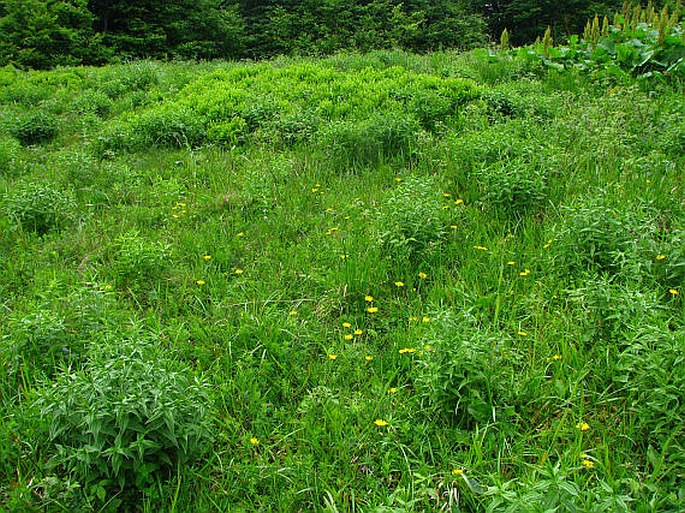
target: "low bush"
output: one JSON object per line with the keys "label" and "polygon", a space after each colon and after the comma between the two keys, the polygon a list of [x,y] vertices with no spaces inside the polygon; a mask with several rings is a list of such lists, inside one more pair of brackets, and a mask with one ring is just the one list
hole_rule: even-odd
{"label": "low bush", "polygon": [[31,231],[43,235],[52,230],[56,230],[66,225],[72,216],[75,205],[71,192],[60,189],[48,183],[39,183],[30,182],[19,184],[8,192],[5,202],[5,209],[9,216],[19,223],[24,230]]}
{"label": "low bush", "polygon": [[51,114],[38,110],[19,116],[8,126],[9,133],[23,144],[21,145],[30,145],[42,143],[52,140],[59,133],[59,120]]}

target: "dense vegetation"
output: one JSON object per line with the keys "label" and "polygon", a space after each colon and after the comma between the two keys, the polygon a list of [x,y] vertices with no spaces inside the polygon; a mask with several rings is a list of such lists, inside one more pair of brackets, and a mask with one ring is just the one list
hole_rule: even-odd
{"label": "dense vegetation", "polygon": [[[329,54],[343,49],[360,51],[395,48],[421,52],[455,48],[473,48],[498,37],[506,27],[514,44],[530,43],[542,35],[549,26],[556,41],[580,31],[587,17],[608,15],[621,6],[614,0],[593,1],[589,0],[558,1],[502,0],[487,2],[472,0],[329,0],[57,0],[1,0],[0,5],[0,65],[12,64],[24,68],[49,68],[60,65],[89,64],[120,62],[134,58],[226,59],[270,57],[276,55],[314,55]],[[665,4],[677,11],[680,2],[666,1],[655,4],[658,10]]]}
{"label": "dense vegetation", "polygon": [[685,191],[685,26],[673,15],[633,8],[608,21],[594,20],[568,46],[554,46],[550,33],[532,46],[509,50],[505,37],[499,50],[413,55],[396,50],[324,58],[282,58],[260,63],[136,63],[40,71],[0,70],[0,449],[0,507],[8,511],[248,511],[677,512],[685,510]]}

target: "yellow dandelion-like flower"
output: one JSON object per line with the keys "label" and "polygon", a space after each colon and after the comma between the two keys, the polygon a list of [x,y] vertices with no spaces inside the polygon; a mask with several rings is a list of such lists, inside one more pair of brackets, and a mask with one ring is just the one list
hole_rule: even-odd
{"label": "yellow dandelion-like flower", "polygon": [[594,468],[594,462],[588,459],[583,459],[581,463],[585,468],[590,469]]}
{"label": "yellow dandelion-like flower", "polygon": [[212,256],[210,255],[204,255],[203,258],[204,260],[208,260],[207,261],[212,259]]}
{"label": "yellow dandelion-like flower", "polygon": [[464,204],[464,201],[461,199],[457,199],[455,202],[455,204],[456,206]]}
{"label": "yellow dandelion-like flower", "polygon": [[371,302],[375,299],[372,296],[368,295],[366,296],[364,297],[366,298],[364,298],[366,302]]}
{"label": "yellow dandelion-like flower", "polygon": [[400,177],[395,177],[394,180],[399,183],[400,182],[402,181],[402,178]]}
{"label": "yellow dandelion-like flower", "polygon": [[177,205],[179,207],[186,207],[186,203],[184,202],[178,202]]}
{"label": "yellow dandelion-like flower", "polygon": [[520,276],[528,276],[530,273],[531,272],[530,269],[525,269],[524,271],[520,272],[519,273]]}
{"label": "yellow dandelion-like flower", "polygon": [[582,421],[576,424],[576,428],[582,431],[586,431],[590,429],[590,427],[588,423]]}
{"label": "yellow dandelion-like flower", "polygon": [[456,468],[452,470],[452,475],[455,476],[461,476],[464,474],[464,470],[459,468]]}
{"label": "yellow dandelion-like flower", "polygon": [[418,274],[419,278],[424,279],[426,279],[428,275],[427,274],[423,272],[419,272]]}
{"label": "yellow dandelion-like flower", "polygon": [[349,256],[349,254],[340,254],[340,259],[344,259],[343,260],[348,258]]}
{"label": "yellow dandelion-like flower", "polygon": [[408,322],[416,322],[418,321],[418,317],[414,316],[410,316],[408,320],[410,321]]}
{"label": "yellow dandelion-like flower", "polygon": [[196,284],[201,286],[202,284],[203,286],[206,282],[204,280],[200,279],[196,281]]}
{"label": "yellow dandelion-like flower", "polygon": [[350,328],[352,326],[351,323],[347,322],[343,322],[342,325],[342,327],[346,328]]}
{"label": "yellow dandelion-like flower", "polygon": [[243,232],[238,232],[236,235],[236,237],[244,237],[245,233]]}
{"label": "yellow dandelion-like flower", "polygon": [[363,358],[368,362],[369,362],[373,360],[373,356],[367,355]]}
{"label": "yellow dandelion-like flower", "polygon": [[423,317],[422,318],[422,322],[425,323],[429,323],[431,319],[430,317],[425,316]]}
{"label": "yellow dandelion-like flower", "polygon": [[507,261],[507,265],[513,266],[514,264],[515,266],[515,261]]}
{"label": "yellow dandelion-like flower", "polygon": [[656,256],[657,261],[658,260],[662,260],[666,258],[666,255],[662,254],[660,254]]}
{"label": "yellow dandelion-like flower", "polygon": [[403,348],[399,350],[399,352],[400,354],[415,353],[417,349],[408,347],[409,348]]}
{"label": "yellow dandelion-like flower", "polygon": [[250,443],[254,446],[255,446],[259,445],[260,441],[255,437],[251,437],[253,438],[250,438]]}
{"label": "yellow dandelion-like flower", "polygon": [[289,313],[290,316],[297,316],[298,314],[299,313],[295,310],[291,310]]}
{"label": "yellow dandelion-like flower", "polygon": [[674,296],[679,294],[678,290],[676,289],[671,288],[670,290],[669,288],[669,292],[673,295],[674,295]]}
{"label": "yellow dandelion-like flower", "polygon": [[359,329],[355,329],[354,331],[354,335],[359,335],[363,334],[363,330]]}
{"label": "yellow dandelion-like flower", "polygon": [[388,393],[391,394],[396,393],[398,390],[398,388],[394,387],[392,387],[388,389]]}
{"label": "yellow dandelion-like flower", "polygon": [[522,337],[527,337],[528,335],[529,334],[523,331],[518,331],[517,334]]}
{"label": "yellow dandelion-like flower", "polygon": [[424,347],[425,351],[426,349],[427,351],[432,349],[432,346],[428,344],[429,345],[425,345]]}
{"label": "yellow dandelion-like flower", "polygon": [[547,243],[543,246],[544,249],[548,249],[553,241],[553,239],[549,239]]}
{"label": "yellow dandelion-like flower", "polygon": [[450,228],[454,230],[455,230],[459,227],[456,225],[450,225]]}
{"label": "yellow dandelion-like flower", "polygon": [[488,248],[486,246],[476,245],[472,248],[483,251],[488,251]]}
{"label": "yellow dandelion-like flower", "polygon": [[318,192],[319,189],[316,187],[315,187],[310,190],[314,193]]}
{"label": "yellow dandelion-like flower", "polygon": [[367,310],[368,313],[374,313],[378,312],[378,307],[368,307]]}
{"label": "yellow dandelion-like flower", "polygon": [[379,427],[383,427],[388,426],[388,422],[382,419],[376,419],[374,422],[375,425]]}
{"label": "yellow dandelion-like flower", "polygon": [[245,270],[238,268],[236,270],[235,268],[234,274],[239,275],[243,274]]}
{"label": "yellow dandelion-like flower", "polygon": [[404,282],[400,281],[398,281],[394,282],[395,286],[398,287],[403,287],[405,285]]}
{"label": "yellow dandelion-like flower", "polygon": [[556,354],[552,357],[552,360],[558,361],[559,360],[563,357],[560,356],[562,355]]}
{"label": "yellow dandelion-like flower", "polygon": [[344,335],[344,340],[347,340],[348,341],[353,339],[353,335],[351,334],[348,334]]}
{"label": "yellow dandelion-like flower", "polygon": [[443,197],[448,198],[452,197],[451,196],[451,194],[446,192],[447,193],[443,193]]}
{"label": "yellow dandelion-like flower", "polygon": [[335,354],[328,354],[328,358],[331,360],[333,360],[337,359],[338,356]]}

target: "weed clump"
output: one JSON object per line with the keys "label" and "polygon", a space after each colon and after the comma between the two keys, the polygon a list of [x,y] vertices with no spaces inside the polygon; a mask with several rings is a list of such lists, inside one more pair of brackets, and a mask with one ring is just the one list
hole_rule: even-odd
{"label": "weed clump", "polygon": [[10,191],[6,199],[5,209],[9,216],[15,220],[24,230],[34,232],[40,235],[62,228],[70,220],[75,204],[70,192],[61,190],[48,183],[39,183],[30,182],[20,184]]}
{"label": "weed clump", "polygon": [[33,111],[19,117],[9,125],[8,129],[11,135],[17,139],[23,145],[32,145],[50,141],[55,138],[59,131],[59,123],[56,117],[44,111]]}

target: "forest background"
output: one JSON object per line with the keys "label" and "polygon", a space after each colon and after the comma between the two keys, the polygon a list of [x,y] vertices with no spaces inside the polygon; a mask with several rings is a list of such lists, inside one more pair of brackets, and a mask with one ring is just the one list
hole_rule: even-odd
{"label": "forest background", "polygon": [[[478,47],[499,37],[504,28],[508,29],[512,43],[516,45],[532,42],[550,26],[554,40],[563,41],[568,35],[580,32],[588,17],[608,15],[620,7],[620,1],[564,0],[196,0],[0,0],[0,65],[43,69],[61,65],[102,64],[141,58],[186,59],[258,59],[281,55],[317,55],[330,54],[343,49],[361,51],[396,48],[417,52]],[[657,9],[674,2],[656,2]]]}

